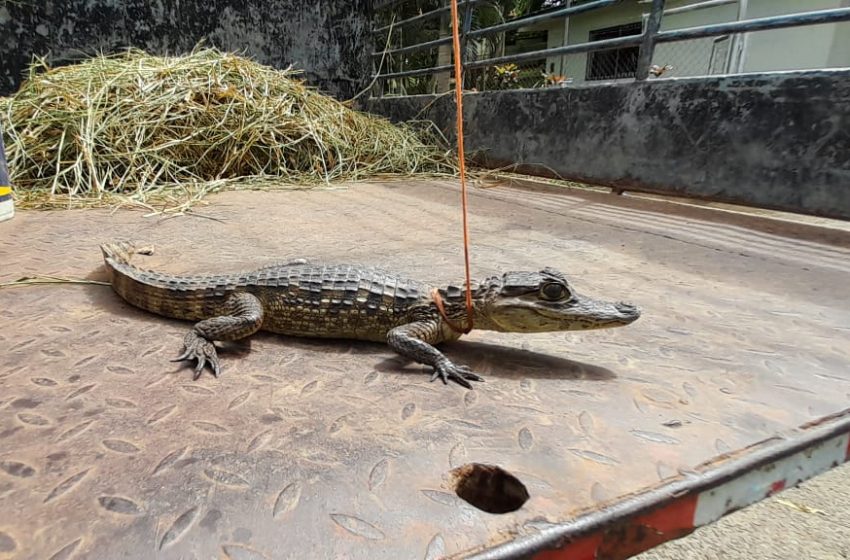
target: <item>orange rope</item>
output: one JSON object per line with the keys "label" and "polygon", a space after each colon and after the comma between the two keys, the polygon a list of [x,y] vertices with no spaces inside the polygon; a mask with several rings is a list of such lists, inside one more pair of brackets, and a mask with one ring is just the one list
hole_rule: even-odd
{"label": "orange rope", "polygon": [[439,289],[434,288],[431,294],[440,315],[446,324],[454,331],[461,334],[467,334],[471,329],[471,319],[468,323],[469,328],[462,327],[458,325],[450,318],[448,316],[445,309]]}
{"label": "orange rope", "polygon": [[465,171],[463,121],[462,97],[463,77],[459,25],[458,4],[457,0],[451,0],[451,11],[453,34],[453,42],[455,77],[455,86],[457,125],[457,136],[460,180],[462,195],[463,237],[466,283],[466,294],[467,326],[462,332],[467,333],[473,329],[473,310],[470,267],[467,189]]}

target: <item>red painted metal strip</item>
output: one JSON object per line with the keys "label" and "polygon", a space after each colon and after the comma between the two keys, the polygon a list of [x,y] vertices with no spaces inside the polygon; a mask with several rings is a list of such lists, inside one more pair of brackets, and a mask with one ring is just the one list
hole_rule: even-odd
{"label": "red painted metal strip", "polygon": [[694,530],[694,516],[699,495],[691,495],[672,501],[666,505],[648,513],[626,521],[625,523],[613,526],[607,531],[602,545],[597,552],[597,558],[608,560],[617,560],[629,558],[667,541],[685,536]]}
{"label": "red painted metal strip", "polygon": [[771,486],[769,495],[779,492],[785,489],[786,485],[786,480],[782,479],[784,480],[779,480],[773,483]]}
{"label": "red painted metal strip", "polygon": [[[700,498],[716,501],[717,493],[735,495],[737,485],[741,483],[740,479],[733,480],[708,491],[679,498],[642,515],[627,518],[605,529],[574,541],[556,549],[544,550],[533,556],[534,560],[618,560],[625,559],[650,549],[664,542],[682,537],[692,532],[696,527],[695,514]],[[785,477],[763,485],[765,492],[761,497],[767,497],[782,491],[789,485]],[[850,460],[850,437],[848,437],[845,452],[846,460]],[[826,442],[819,447],[828,459],[829,446]],[[774,467],[793,460],[793,456],[773,463]],[[806,451],[796,453],[796,457],[807,456]],[[748,476],[758,475],[755,469]],[[730,513],[728,509],[721,514]]]}
{"label": "red painted metal strip", "polygon": [[478,560],[495,560],[519,556],[543,560],[620,560],[642,552],[661,543],[687,535],[697,527],[709,524],[725,515],[815,476],[850,459],[850,408],[834,415],[800,427],[801,435],[784,439],[772,438],[749,448],[738,457],[704,464],[688,477],[669,482],[578,516],[574,520],[545,529],[539,534],[526,536],[518,542],[506,543],[466,557]]}
{"label": "red painted metal strip", "polygon": [[558,549],[542,551],[533,557],[534,560],[593,560],[597,559],[618,560],[629,558],[669,540],[679,538],[694,531],[694,517],[698,496],[693,495],[681,498],[645,514],[625,520],[608,528],[603,532],[581,538]]}
{"label": "red painted metal strip", "polygon": [[533,556],[533,560],[595,560],[597,556],[597,552],[603,539],[603,535],[598,533],[577,540],[564,546],[563,548],[544,550]]}
{"label": "red painted metal strip", "polygon": [[846,460],[847,435],[845,434],[818,443],[782,458],[777,459],[726,481],[725,483],[701,493],[695,517],[695,525],[700,526],[710,523],[733,511],[745,507],[828,470]]}

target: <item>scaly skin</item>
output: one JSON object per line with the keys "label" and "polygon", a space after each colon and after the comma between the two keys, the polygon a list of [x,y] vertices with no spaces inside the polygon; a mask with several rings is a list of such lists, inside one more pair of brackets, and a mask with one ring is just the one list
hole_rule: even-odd
{"label": "scaly skin", "polygon": [[[197,322],[184,339],[184,353],[174,361],[197,360],[194,378],[198,379],[207,364],[217,377],[222,370],[213,341],[232,341],[247,337],[260,330],[298,337],[341,338],[386,342],[396,353],[434,368],[433,379],[450,380],[471,389],[470,381],[484,381],[467,367],[454,364],[434,346],[461,337],[438,311],[431,286],[377,269],[347,265],[313,265],[300,259],[241,273],[199,276],[173,276],[140,269],[129,263],[136,249],[128,242],[102,244],[101,248],[114,290],[130,304],[158,315]],[[476,283],[472,292],[474,328],[504,332],[544,332],[614,327],[629,324],[640,316],[638,309],[630,304],[597,301],[574,294],[562,273],[549,268],[536,272],[511,272]],[[448,319],[456,325],[466,325],[465,289],[454,286],[438,289]]]}

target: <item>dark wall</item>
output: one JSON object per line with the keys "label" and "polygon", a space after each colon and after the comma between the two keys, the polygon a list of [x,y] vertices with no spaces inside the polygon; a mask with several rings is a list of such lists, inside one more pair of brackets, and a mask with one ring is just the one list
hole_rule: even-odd
{"label": "dark wall", "polygon": [[33,55],[49,55],[51,62],[66,63],[99,51],[111,52],[131,45],[158,54],[187,52],[204,38],[209,45],[230,51],[243,51],[257,61],[277,67],[295,66],[306,71],[305,76],[309,82],[340,98],[348,99],[367,85],[370,73],[369,0],[20,0],[16,2],[0,2],[0,96],[15,91]]}
{"label": "dark wall", "polygon": [[[477,159],[489,167],[521,163],[525,171],[545,175],[558,174],[565,178],[634,190],[687,196],[850,219],[850,71],[824,71],[707,78],[680,79],[535,90],[490,92],[464,96],[466,151],[479,150]],[[366,109],[397,121],[415,118],[432,120],[453,139],[455,113],[453,96],[370,99]]]}

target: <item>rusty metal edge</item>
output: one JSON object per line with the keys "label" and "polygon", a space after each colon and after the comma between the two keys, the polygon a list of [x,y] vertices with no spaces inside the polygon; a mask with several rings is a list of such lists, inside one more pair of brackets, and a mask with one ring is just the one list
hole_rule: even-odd
{"label": "rusty metal edge", "polygon": [[[469,550],[456,557],[472,560],[514,560],[525,559],[544,551],[558,549],[577,540],[601,533],[613,526],[652,512],[674,501],[697,496],[706,491],[711,490],[775,462],[805,451],[834,438],[850,434],[850,408],[840,412],[800,426],[787,435],[778,435],[761,441],[749,447],[719,456],[697,467],[694,472],[675,481],[661,484],[643,492],[577,516],[573,520],[547,528],[534,535],[525,536],[478,551]],[[686,535],[670,535],[664,542]],[[841,463],[834,463],[828,468],[834,468]],[[733,511],[725,511],[724,516]]]}

